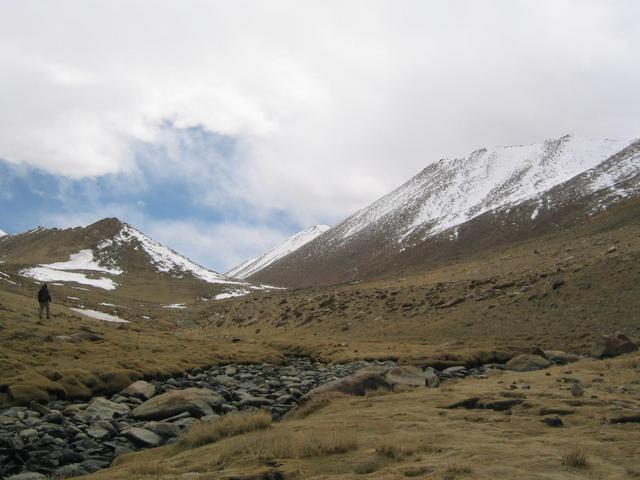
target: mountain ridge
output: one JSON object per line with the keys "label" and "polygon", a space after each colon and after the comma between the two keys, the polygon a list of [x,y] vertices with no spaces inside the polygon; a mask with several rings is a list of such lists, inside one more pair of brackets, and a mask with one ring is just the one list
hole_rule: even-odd
{"label": "mountain ridge", "polygon": [[263,254],[243,262],[224,273],[224,275],[235,278],[244,279],[254,274],[267,267],[273,263],[295,251],[332,228],[326,225],[314,225],[304,230],[297,233],[281,243],[268,250]]}
{"label": "mountain ridge", "polygon": [[[555,228],[554,216],[567,222],[593,214],[640,191],[640,141],[590,140],[565,135],[539,144],[476,150],[465,157],[441,160],[431,164],[399,187],[349,217],[325,234],[248,279],[283,286],[312,286],[358,280],[431,263],[434,258],[447,259],[436,249],[448,251],[453,257],[462,245],[469,252],[474,250],[474,236],[479,246],[504,241],[496,237],[496,228],[507,238],[526,238],[525,231],[533,234]],[[464,241],[457,239],[463,230],[465,235]],[[492,232],[484,225],[491,225]]]}

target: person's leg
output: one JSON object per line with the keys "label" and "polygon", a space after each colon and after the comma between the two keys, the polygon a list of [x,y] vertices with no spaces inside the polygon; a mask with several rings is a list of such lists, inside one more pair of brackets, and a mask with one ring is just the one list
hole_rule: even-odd
{"label": "person's leg", "polygon": [[46,302],[45,304],[46,314],[46,318],[49,319],[50,317],[50,302]]}
{"label": "person's leg", "polygon": [[39,302],[39,319],[42,320],[43,313],[44,309],[44,304],[43,302]]}

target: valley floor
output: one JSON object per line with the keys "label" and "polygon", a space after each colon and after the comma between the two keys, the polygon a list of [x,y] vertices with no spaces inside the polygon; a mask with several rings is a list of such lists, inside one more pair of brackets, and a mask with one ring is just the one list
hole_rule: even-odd
{"label": "valley floor", "polygon": [[[119,297],[117,290],[107,298],[75,291],[54,292],[53,319],[38,322],[31,283],[14,276],[0,285],[0,406],[64,396],[84,401],[94,395],[116,393],[137,378],[167,377],[197,367],[229,363],[257,362],[282,363],[286,356],[307,356],[328,362],[378,359],[438,368],[506,361],[516,354],[541,348],[588,354],[597,337],[620,330],[635,339],[640,335],[640,225],[636,219],[610,217],[607,221],[590,224],[438,266],[428,272],[349,285],[258,294],[221,301],[192,301],[182,311]],[[280,478],[447,478],[639,478],[640,431],[637,423],[613,424],[611,419],[640,414],[640,356],[636,354],[603,361],[590,360],[534,373],[493,372],[488,378],[448,381],[439,389],[420,389],[409,392],[332,400],[309,416],[276,423],[264,431],[230,438],[204,447],[180,451],[168,446],[121,458],[113,468],[96,474],[95,478],[273,479]],[[458,400],[475,397],[520,398],[523,402],[506,411],[441,408]],[[81,297],[85,307],[114,313],[100,303],[121,304],[118,315],[133,322],[129,324],[108,323],[84,317],[70,309],[79,305],[71,296]],[[573,379],[579,379],[586,392],[579,398],[569,392]],[[550,416],[561,416],[562,427],[549,427],[543,420]],[[324,445],[323,449],[300,450],[291,443]],[[574,449],[575,457],[561,460]]]}

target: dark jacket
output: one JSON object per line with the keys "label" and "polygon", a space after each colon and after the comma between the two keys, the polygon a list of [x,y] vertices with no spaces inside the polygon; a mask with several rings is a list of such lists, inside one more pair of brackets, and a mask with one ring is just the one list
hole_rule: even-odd
{"label": "dark jacket", "polygon": [[39,291],[37,297],[39,302],[42,303],[51,302],[51,296],[47,286],[43,285]]}

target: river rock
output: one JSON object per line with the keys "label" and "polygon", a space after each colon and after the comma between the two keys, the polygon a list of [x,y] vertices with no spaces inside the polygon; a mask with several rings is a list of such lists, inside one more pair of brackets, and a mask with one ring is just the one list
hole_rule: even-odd
{"label": "river rock", "polygon": [[424,372],[420,368],[413,366],[400,366],[389,369],[384,376],[388,383],[392,385],[394,388],[399,387],[424,387],[426,383]]}
{"label": "river rock", "polygon": [[47,476],[43,474],[35,472],[25,472],[7,477],[7,480],[47,480]]}
{"label": "river rock", "polygon": [[126,415],[130,412],[130,408],[124,404],[119,404],[98,396],[86,407],[85,413],[93,417],[97,417],[102,420],[108,420]]}
{"label": "river rock", "polygon": [[557,350],[545,350],[544,355],[547,359],[553,363],[558,364],[566,364],[575,362],[581,359],[582,357],[578,355],[569,353],[563,351]]}
{"label": "river rock", "polygon": [[213,409],[222,405],[224,401],[223,397],[210,389],[200,388],[188,388],[183,390],[173,390],[152,398],[134,409],[132,413],[133,417],[137,419],[156,420],[161,420],[186,412],[198,418],[209,414],[214,413]]}
{"label": "river rock", "polygon": [[177,436],[179,432],[178,428],[174,424],[167,422],[150,421],[143,425],[143,428],[149,430],[158,435],[169,438]]}
{"label": "river rock", "polygon": [[386,380],[385,375],[390,367],[378,366],[371,366],[360,370],[349,376],[341,378],[320,386],[312,390],[302,397],[300,401],[305,402],[324,395],[332,393],[340,393],[348,395],[353,395],[362,396],[368,391],[381,389],[392,390],[392,385]]}
{"label": "river rock", "polygon": [[136,444],[146,447],[156,447],[162,444],[162,438],[157,434],[151,431],[144,428],[133,427],[124,432],[125,436]]}
{"label": "river rock", "polygon": [[548,360],[538,355],[528,354],[524,354],[513,358],[506,363],[506,368],[510,370],[521,372],[533,371],[548,368],[551,364]]}
{"label": "river rock", "polygon": [[128,397],[134,397],[139,398],[143,400],[147,400],[154,396],[156,390],[155,386],[145,381],[141,380],[133,383],[119,394]]}
{"label": "river rock", "polygon": [[617,331],[614,335],[603,335],[596,344],[593,351],[593,355],[598,358],[614,357],[619,355],[636,351],[638,347],[629,337]]}

